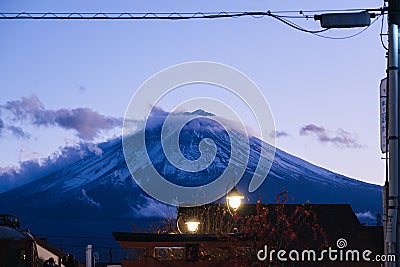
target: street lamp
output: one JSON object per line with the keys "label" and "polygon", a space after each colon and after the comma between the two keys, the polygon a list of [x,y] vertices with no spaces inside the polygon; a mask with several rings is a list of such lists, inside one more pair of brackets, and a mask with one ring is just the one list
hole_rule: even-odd
{"label": "street lamp", "polygon": [[200,224],[199,219],[198,221],[197,216],[183,216],[182,214],[180,217],[178,213],[178,219],[177,217],[176,225],[177,229],[180,234],[193,233],[197,232]]}
{"label": "street lamp", "polygon": [[236,187],[233,187],[233,188],[226,197],[228,206],[229,209],[229,207],[231,208],[235,211],[240,207],[242,199],[244,199],[244,196],[238,191]]}
{"label": "street lamp", "polygon": [[189,232],[193,233],[197,231],[198,229],[198,227],[200,223],[197,219],[193,218],[192,218],[185,222],[185,223]]}

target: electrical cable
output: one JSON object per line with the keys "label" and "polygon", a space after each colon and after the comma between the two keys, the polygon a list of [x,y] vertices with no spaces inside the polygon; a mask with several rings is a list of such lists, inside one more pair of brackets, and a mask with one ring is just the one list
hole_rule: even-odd
{"label": "electrical cable", "polygon": [[337,12],[357,12],[367,11],[375,12],[379,11],[382,13],[386,11],[386,7],[381,8],[367,9],[349,9],[303,10],[288,10],[272,11],[268,10],[267,12],[261,11],[249,11],[245,12],[241,11],[205,12],[147,12],[148,13],[140,12],[0,12],[0,19],[173,19],[184,19],[207,18],[218,18],[231,17],[250,16],[257,18],[265,16],[269,14],[282,14],[297,13],[304,16],[292,16],[298,18],[304,18],[309,19],[311,15],[303,15],[306,13]]}
{"label": "electrical cable", "polygon": [[113,240],[115,239],[111,237],[107,237],[89,236],[78,236],[60,235],[46,235],[46,238],[53,238],[70,239],[91,239],[108,240]]}
{"label": "electrical cable", "polygon": [[100,13],[102,12],[95,13],[81,12],[83,13],[76,12],[68,13],[62,12],[58,13],[52,12],[31,12],[9,13],[5,12],[0,14],[0,19],[41,19],[50,20],[54,19],[63,20],[88,20],[92,19],[103,20],[122,20],[126,19],[131,20],[176,20],[199,19],[233,18],[248,16],[255,18],[260,18],[269,15],[272,11],[264,12],[252,11],[254,12],[197,12],[193,13],[181,12],[174,12],[170,13],[160,12],[150,12],[144,13],[128,12],[118,13],[110,12]]}
{"label": "electrical cable", "polygon": [[[6,12],[0,13],[0,20],[9,19],[23,19],[46,20],[131,20],[178,20],[201,19],[233,18],[237,18],[249,16],[253,18],[262,18],[266,16],[273,18],[297,30],[315,35],[322,38],[338,40],[348,39],[356,36],[360,34],[370,27],[377,19],[374,20],[369,26],[357,33],[346,37],[334,37],[318,34],[331,30],[331,28],[319,30],[309,30],[288,19],[309,19],[315,17],[304,13],[321,12],[333,12],[344,11],[348,12],[353,11],[366,11],[370,10],[381,11],[381,15],[385,13],[385,8],[380,8],[378,9],[353,9],[335,10],[283,11],[273,11],[261,12],[257,11],[247,12],[197,12],[193,13],[185,12],[175,12],[169,13],[161,12],[157,13],[153,12],[143,13],[131,13],[127,12],[121,13],[116,13],[112,12],[106,13],[102,12],[94,13],[82,12],[84,13],[74,12],[70,13],[62,12],[58,13],[48,12],[34,12],[30,13],[28,12],[12,13]],[[296,12],[302,16],[284,15],[277,15],[280,14],[285,14],[294,13]],[[379,18],[380,14],[376,17]]]}
{"label": "electrical cable", "polygon": [[271,17],[276,19],[293,28],[297,30],[302,31],[308,33],[314,34],[324,32],[329,30],[331,29],[326,29],[318,30],[314,31],[308,30],[286,19],[280,16],[275,15],[271,14],[270,15]]}
{"label": "electrical cable", "polygon": [[380,34],[380,40],[382,45],[385,50],[389,50],[388,49],[385,44],[383,40],[383,35],[386,35],[384,34],[383,33],[384,17],[384,15],[382,15],[381,25]]}
{"label": "electrical cable", "polygon": [[382,8],[363,8],[345,9],[331,9],[303,10],[279,10],[272,12],[276,14],[281,13],[297,13],[302,12],[313,13],[332,12],[353,12],[372,11],[386,11],[386,8],[384,7]]}

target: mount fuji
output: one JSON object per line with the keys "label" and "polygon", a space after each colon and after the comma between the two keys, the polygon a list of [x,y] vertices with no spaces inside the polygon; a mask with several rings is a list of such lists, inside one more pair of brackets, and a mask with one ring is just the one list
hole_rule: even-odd
{"label": "mount fuji", "polygon": [[[132,231],[132,225],[144,229],[151,222],[159,221],[159,218],[174,216],[175,208],[162,203],[147,195],[135,182],[132,178],[125,161],[121,137],[98,145],[98,149],[103,153],[94,153],[45,176],[24,185],[9,190],[0,194],[0,213],[8,213],[17,214],[21,219],[22,223],[38,235],[46,236],[54,243],[68,245],[68,238],[79,235],[84,243],[97,243],[107,247],[112,242],[111,231]],[[247,196],[247,203],[254,203],[262,197],[262,202],[275,203],[275,196],[284,191],[288,191],[290,203],[349,203],[356,213],[366,213],[373,214],[382,210],[381,205],[382,187],[343,176],[314,165],[277,148],[270,171],[262,185],[254,193],[248,193],[247,189],[258,160],[261,141],[255,137],[249,137],[250,155],[245,172],[237,185],[238,189]],[[217,155],[213,162],[203,171],[190,175],[172,166],[165,157],[162,145],[158,142],[161,130],[162,121],[145,130],[148,137],[147,149],[156,169],[167,179],[183,185],[195,185],[207,183],[220,175],[230,160],[231,148],[229,137],[225,131],[214,131],[221,126],[205,116],[191,121],[179,133],[180,149],[183,155],[189,159],[196,159],[200,156],[199,145],[201,140],[208,137],[216,143]],[[104,238],[96,242],[95,238]]]}

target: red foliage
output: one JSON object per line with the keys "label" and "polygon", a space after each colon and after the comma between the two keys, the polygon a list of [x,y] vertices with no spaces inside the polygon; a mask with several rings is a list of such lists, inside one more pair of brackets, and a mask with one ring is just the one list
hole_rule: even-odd
{"label": "red foliage", "polygon": [[[288,250],[295,249],[299,250],[308,249],[312,249],[319,250],[328,246],[327,237],[325,231],[317,222],[317,218],[315,214],[312,210],[312,205],[307,204],[299,205],[284,205],[288,199],[288,192],[283,192],[276,197],[277,204],[273,206],[262,205],[260,200],[256,205],[256,214],[248,216],[240,216],[234,213],[234,219],[237,226],[237,231],[241,235],[228,235],[230,240],[241,243],[239,250],[246,248],[247,252],[244,256],[234,251],[238,250],[237,246],[230,248],[234,255],[233,262],[238,266],[256,266],[266,264],[259,261],[256,257],[256,251],[267,244],[269,251],[273,249],[278,250],[283,249]],[[269,263],[274,265],[274,262]]]}

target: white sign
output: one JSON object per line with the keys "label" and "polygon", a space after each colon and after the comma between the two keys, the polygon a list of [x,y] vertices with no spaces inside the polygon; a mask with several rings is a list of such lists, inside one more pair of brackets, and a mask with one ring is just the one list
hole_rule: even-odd
{"label": "white sign", "polygon": [[381,145],[381,149],[382,153],[386,153],[387,151],[387,134],[386,136],[387,130],[386,114],[387,102],[387,78],[385,78],[381,80],[380,87],[380,131]]}

